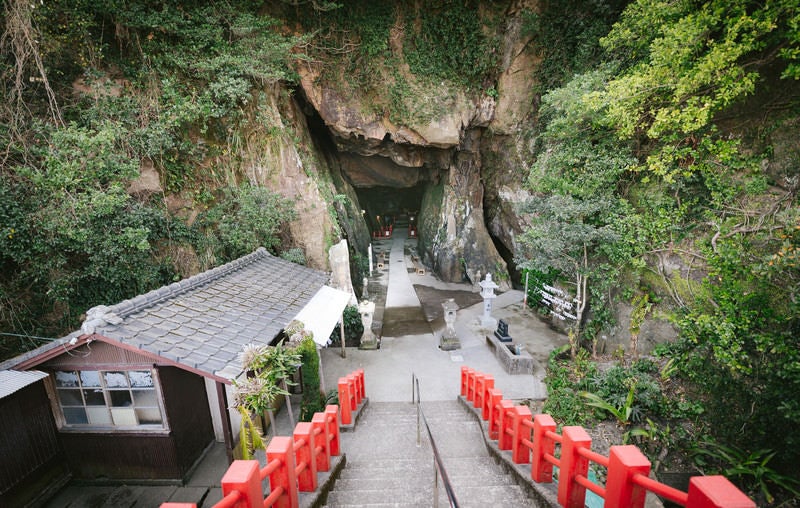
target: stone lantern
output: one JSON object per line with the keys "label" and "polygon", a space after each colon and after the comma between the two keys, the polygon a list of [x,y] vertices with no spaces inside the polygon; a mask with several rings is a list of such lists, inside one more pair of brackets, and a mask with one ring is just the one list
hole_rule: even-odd
{"label": "stone lantern", "polygon": [[494,292],[499,286],[492,281],[491,273],[487,273],[485,280],[480,282],[481,292],[481,296],[484,302],[484,311],[481,320],[481,327],[487,329],[494,329],[497,323],[495,319],[491,317],[492,303],[493,299],[497,297]]}
{"label": "stone lantern", "polygon": [[375,303],[368,301],[362,301],[359,305],[359,310],[364,330],[360,342],[359,349],[377,349],[377,339],[372,330],[372,325],[375,308]]}
{"label": "stone lantern", "polygon": [[458,349],[460,348],[460,342],[456,333],[454,326],[456,318],[456,312],[459,307],[452,298],[442,303],[446,327],[440,338],[440,349],[447,351]]}

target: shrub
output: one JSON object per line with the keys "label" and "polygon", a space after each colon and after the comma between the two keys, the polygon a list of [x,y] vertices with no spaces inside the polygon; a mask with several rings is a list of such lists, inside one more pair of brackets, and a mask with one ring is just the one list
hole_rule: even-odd
{"label": "shrub", "polygon": [[296,351],[301,357],[302,366],[301,370],[303,389],[300,418],[301,421],[310,421],[314,413],[323,411],[325,406],[325,401],[320,389],[319,358],[315,342],[311,337],[307,337],[297,346]]}
{"label": "shrub", "polygon": [[[344,313],[345,345],[349,347],[358,347],[364,331],[363,325],[360,314],[357,307],[353,305],[348,305],[345,309]],[[341,334],[339,325],[331,332],[330,340],[332,345],[337,346],[341,346]]]}

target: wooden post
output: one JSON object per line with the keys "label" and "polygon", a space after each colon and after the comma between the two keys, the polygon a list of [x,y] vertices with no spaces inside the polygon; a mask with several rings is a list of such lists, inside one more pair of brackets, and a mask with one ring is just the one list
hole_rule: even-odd
{"label": "wooden post", "polygon": [[647,490],[631,482],[633,477],[638,473],[648,477],[651,466],[650,461],[635,445],[627,445],[623,446],[611,446],[609,454],[609,463],[606,483],[605,508],[643,508]]}
{"label": "wooden post", "polygon": [[475,385],[474,392],[473,407],[478,409],[482,408],[484,391],[485,375],[482,373],[476,373],[474,377],[475,377]]}
{"label": "wooden post", "polygon": [[575,481],[577,476],[587,476],[589,460],[579,455],[578,448],[591,448],[591,438],[582,426],[565,426],[562,430],[561,456],[560,461],[561,465],[559,469],[558,500],[563,508],[584,508],[586,488]]}
{"label": "wooden post", "polygon": [[494,377],[488,374],[484,376],[484,392],[482,395],[482,408],[481,416],[483,420],[488,420],[489,416],[489,406],[492,402],[492,397],[491,393],[494,388]]}
{"label": "wooden post", "polygon": [[[272,493],[282,488],[282,492],[273,506],[277,508],[298,508],[299,504],[293,445],[292,438],[283,436],[275,436],[271,440],[266,450],[267,463],[277,460],[281,461],[281,465],[268,477]],[[243,506],[263,506],[263,499],[259,499],[258,503],[248,504]],[[261,488],[259,482],[257,487]]]}
{"label": "wooden post", "polygon": [[335,405],[327,405],[325,409],[326,420],[328,425],[328,438],[330,441],[329,447],[331,456],[336,456],[340,455],[339,424],[338,416],[339,410],[339,406]]}
{"label": "wooden post", "polygon": [[338,381],[338,392],[341,411],[341,424],[348,425],[352,423],[351,408],[350,384],[348,382],[347,378],[341,377]]}
{"label": "wooden post", "polygon": [[494,440],[498,440],[499,436],[499,409],[498,407],[502,398],[502,393],[497,389],[491,388],[488,393],[488,405],[489,409],[488,416],[488,427],[489,439]]}
{"label": "wooden post", "polygon": [[263,505],[263,492],[260,479],[260,466],[258,461],[254,460],[235,460],[230,466],[222,478],[221,483],[223,497],[234,491],[238,491],[241,495],[238,506],[258,506]]}
{"label": "wooden post", "polygon": [[512,435],[511,435],[513,419],[509,413],[513,408],[513,401],[503,399],[500,402],[500,406],[498,424],[499,431],[498,446],[500,450],[511,450],[512,446]]}
{"label": "wooden post", "polygon": [[532,414],[529,407],[521,405],[514,407],[513,416],[513,424],[512,459],[515,464],[526,464],[530,462],[530,457],[531,453],[530,448],[522,442],[523,438],[530,440],[531,434],[531,429],[527,426],[523,425],[523,420],[527,421],[531,420]]}
{"label": "wooden post", "polygon": [[534,422],[533,441],[534,445],[533,449],[531,475],[533,481],[541,483],[552,483],[553,479],[553,465],[545,459],[545,455],[554,455],[555,447],[555,442],[551,439],[547,437],[547,431],[556,433],[556,424],[552,417],[548,414],[538,414],[533,417]]}
{"label": "wooden post", "polygon": [[341,356],[342,358],[346,358],[346,346],[345,341],[344,318],[344,313],[343,311],[340,324],[340,328],[341,350]]}
{"label": "wooden post", "polygon": [[298,446],[295,455],[295,460],[297,467],[297,478],[299,491],[304,492],[313,492],[317,487],[317,465],[311,422],[299,422],[296,426],[293,434],[294,444]]}
{"label": "wooden post", "polygon": [[317,412],[312,417],[313,441],[317,461],[316,465],[317,471],[325,472],[330,470],[330,443],[328,427],[326,420],[327,418],[325,413]]}
{"label": "wooden post", "polygon": [[460,395],[466,397],[467,393],[468,379],[470,368],[462,365],[461,370],[460,391]]}
{"label": "wooden post", "polygon": [[755,508],[756,504],[728,480],[723,476],[702,476],[690,478],[686,508]]}

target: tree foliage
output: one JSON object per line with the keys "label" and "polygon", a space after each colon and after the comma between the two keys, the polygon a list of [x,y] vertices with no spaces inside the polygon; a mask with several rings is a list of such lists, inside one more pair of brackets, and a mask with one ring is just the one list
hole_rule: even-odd
{"label": "tree foliage", "polygon": [[[752,450],[759,448],[776,452],[771,464],[787,472],[797,459],[792,423],[797,421],[800,366],[798,335],[798,184],[796,160],[772,165],[773,154],[764,134],[743,136],[747,131],[720,120],[738,113],[750,97],[765,95],[761,87],[767,80],[784,79],[778,86],[794,86],[800,37],[796,26],[800,8],[796,2],[704,2],[641,0],[630,3],[601,43],[606,52],[604,61],[543,96],[536,159],[528,182],[538,194],[527,241],[526,261],[530,266],[558,268],[568,281],[584,219],[560,217],[540,203],[607,203],[609,212],[592,215],[591,226],[611,228],[617,235],[612,243],[603,238],[591,252],[588,265],[614,267],[605,271],[610,288],[641,301],[646,297],[662,312],[671,312],[680,335],[671,352],[680,373],[692,384],[697,401],[705,406],[702,429],[724,443]],[[782,115],[797,114],[796,100],[783,110],[765,108],[751,130],[768,130],[786,125]],[[682,257],[694,274],[678,281],[663,268],[662,256]],[[593,313],[601,312],[610,300],[593,300]],[[672,306],[650,295],[667,293]],[[559,263],[542,264],[560,251]]]}
{"label": "tree foliage", "polygon": [[[298,38],[280,33],[275,20],[259,13],[260,4],[248,1],[147,4],[114,0],[59,2],[4,2],[2,49],[9,58],[0,63],[4,104],[0,109],[0,197],[0,333],[14,334],[2,337],[1,358],[35,346],[38,337],[58,337],[78,326],[82,311],[97,304],[112,304],[188,275],[190,262],[183,264],[181,252],[196,251],[201,255],[200,269],[229,260],[263,246],[277,248],[280,224],[294,216],[291,203],[262,189],[234,184],[222,192],[220,169],[210,161],[230,156],[237,143],[234,135],[250,120],[245,110],[260,98],[257,88],[295,79],[290,66]],[[195,198],[197,207],[209,209],[191,228],[166,207],[166,193]],[[164,193],[150,191],[134,195],[129,192],[145,163],[159,172]]]}

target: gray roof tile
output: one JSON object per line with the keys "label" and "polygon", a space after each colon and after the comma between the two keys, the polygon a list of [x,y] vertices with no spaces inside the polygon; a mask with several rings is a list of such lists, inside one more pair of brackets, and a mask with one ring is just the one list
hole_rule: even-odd
{"label": "gray roof tile", "polygon": [[273,257],[262,248],[254,253],[180,282],[169,285],[112,306],[110,310],[123,320],[119,325],[107,324],[96,329],[100,334],[211,374],[229,367],[238,368],[238,354],[244,345],[252,342],[267,343],[298,313],[328,280],[328,274]]}

